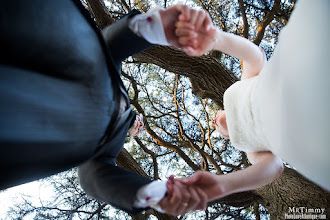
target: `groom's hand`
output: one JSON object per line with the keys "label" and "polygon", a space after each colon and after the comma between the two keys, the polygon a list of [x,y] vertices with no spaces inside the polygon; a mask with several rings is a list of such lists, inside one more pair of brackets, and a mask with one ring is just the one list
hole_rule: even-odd
{"label": "groom's hand", "polygon": [[193,9],[185,5],[174,5],[164,10],[160,11],[160,14],[166,38],[169,43],[176,48],[180,48],[184,49],[187,54],[191,56],[199,56],[203,54],[211,49],[215,41],[216,37],[216,29],[212,23],[212,20],[207,12]]}
{"label": "groom's hand", "polygon": [[190,9],[189,12],[189,18],[183,13],[179,16],[179,20],[176,24],[176,30],[175,32],[179,42],[181,48],[184,49],[187,54],[191,56],[199,56],[212,49],[216,41],[217,37],[217,31],[215,27],[212,22],[211,18],[207,12]]}
{"label": "groom's hand", "polygon": [[179,17],[182,13],[186,17],[190,18],[190,13],[191,9],[188,6],[184,5],[175,5],[160,11],[160,14],[162,21],[163,26],[167,41],[173,46],[179,48],[180,46],[178,38],[175,33],[176,28],[175,25],[176,22],[179,21]]}

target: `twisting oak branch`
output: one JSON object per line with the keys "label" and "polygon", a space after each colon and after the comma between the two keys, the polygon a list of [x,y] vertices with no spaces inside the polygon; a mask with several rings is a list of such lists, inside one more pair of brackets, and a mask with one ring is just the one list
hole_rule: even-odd
{"label": "twisting oak branch", "polygon": [[272,10],[267,14],[265,18],[260,24],[257,29],[258,30],[257,35],[253,41],[256,45],[259,45],[264,36],[264,35],[266,28],[271,22],[275,17],[275,15],[279,12],[280,8],[280,5],[281,1],[279,0],[275,0]]}
{"label": "twisting oak branch", "polygon": [[[177,153],[194,171],[200,170],[200,167],[193,162],[189,157],[189,156],[184,153],[185,152],[180,149],[180,146],[177,146],[170,142],[166,141],[162,138],[152,129],[151,128],[147,120],[145,123],[145,128],[148,133],[153,139],[154,141],[157,145],[165,147]],[[136,108],[138,112],[142,114],[145,118],[149,117],[145,114],[144,110],[140,104],[139,105],[138,99],[134,100],[131,100],[131,104]],[[137,90],[134,91],[135,95],[139,93],[137,89],[137,83],[133,77],[128,78],[133,86],[132,87]]]}
{"label": "twisting oak branch", "polygon": [[134,139],[144,151],[150,155],[153,161],[154,175],[154,177],[152,177],[156,180],[159,179],[158,166],[157,159],[157,155],[152,151],[147,148],[138,137],[135,137]]}
{"label": "twisting oak branch", "polygon": [[215,103],[221,107],[223,106],[223,94],[228,87],[238,80],[234,73],[221,64],[215,59],[209,56],[195,57],[190,57],[180,50],[171,47],[159,46],[152,46],[152,47],[140,53],[133,56],[136,61],[137,62],[154,64],[174,73],[188,77],[191,81],[193,94],[201,98],[211,98]]}

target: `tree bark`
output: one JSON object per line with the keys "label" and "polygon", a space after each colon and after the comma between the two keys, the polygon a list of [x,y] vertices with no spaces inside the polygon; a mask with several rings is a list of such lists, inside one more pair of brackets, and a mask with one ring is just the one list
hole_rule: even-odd
{"label": "tree bark", "polygon": [[103,1],[104,0],[86,0],[87,5],[89,9],[89,10],[94,17],[99,28],[102,29],[103,29],[108,26],[115,22],[105,5]]}
{"label": "tree bark", "polygon": [[270,184],[258,189],[254,192],[262,198],[261,204],[268,209],[271,219],[285,219],[285,213],[290,214],[289,208],[295,207],[320,208],[326,208],[326,214],[329,218],[330,214],[330,193],[324,190],[312,182],[307,179],[296,171],[287,167],[281,177]]}
{"label": "tree bark", "polygon": [[180,50],[164,46],[153,46],[145,50],[140,53],[133,56],[136,62],[147,63],[154,64],[174,73],[188,77],[192,84],[192,90],[193,94],[200,98],[210,98],[221,108],[223,108],[223,95],[227,88],[235,82],[239,80],[232,71],[231,71],[222,64],[217,61],[216,59],[209,56],[195,57],[190,57]]}

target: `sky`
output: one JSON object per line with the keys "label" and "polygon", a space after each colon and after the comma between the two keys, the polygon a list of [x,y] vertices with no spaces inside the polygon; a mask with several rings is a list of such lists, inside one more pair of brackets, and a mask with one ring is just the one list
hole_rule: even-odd
{"label": "sky", "polygon": [[22,200],[22,196],[30,196],[29,201],[32,201],[35,205],[39,205],[40,203],[40,199],[44,201],[46,197],[48,197],[52,195],[52,190],[44,184],[41,184],[43,183],[39,181],[36,181],[28,183],[25,184],[10,188],[6,190],[0,192],[0,220],[2,220],[9,219],[7,215],[7,212],[12,205],[17,201],[18,201]]}

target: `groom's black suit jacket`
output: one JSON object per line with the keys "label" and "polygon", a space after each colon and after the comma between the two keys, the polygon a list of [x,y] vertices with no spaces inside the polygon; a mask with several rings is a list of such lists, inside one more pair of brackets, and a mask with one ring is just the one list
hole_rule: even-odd
{"label": "groom's black suit jacket", "polygon": [[115,166],[115,159],[122,147],[128,130],[136,114],[129,108],[122,114],[118,116],[118,103],[121,95],[128,100],[126,91],[120,78],[121,61],[151,45],[128,29],[128,18],[138,13],[134,12],[102,31],[98,30],[93,20],[78,0],[71,1],[67,0],[40,0],[22,1],[5,1],[1,3],[0,12],[0,146],[0,189],[2,189],[44,177],[78,166],[81,185],[87,193],[131,213],[140,211],[132,207],[136,192],[141,186],[152,181],[136,174]]}

